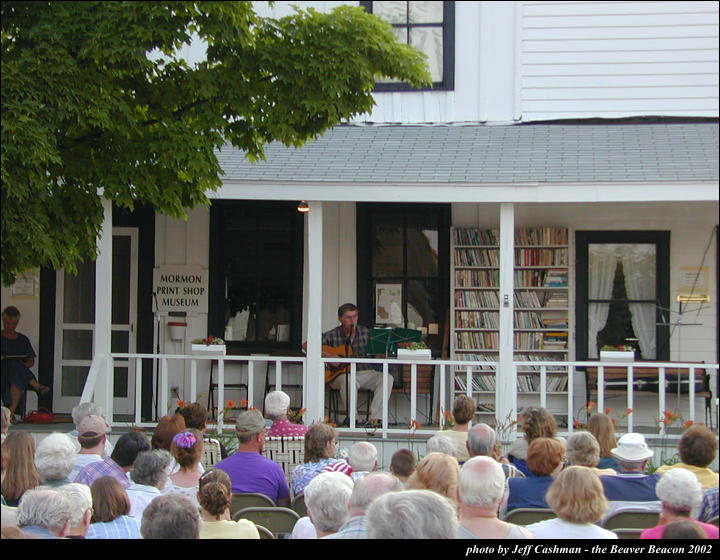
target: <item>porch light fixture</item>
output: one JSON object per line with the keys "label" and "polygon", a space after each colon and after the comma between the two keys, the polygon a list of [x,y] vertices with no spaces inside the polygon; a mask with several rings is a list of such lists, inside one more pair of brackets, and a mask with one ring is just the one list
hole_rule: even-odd
{"label": "porch light fixture", "polygon": [[306,201],[305,202],[304,200],[299,203],[297,207],[297,211],[304,213],[309,211],[309,207]]}

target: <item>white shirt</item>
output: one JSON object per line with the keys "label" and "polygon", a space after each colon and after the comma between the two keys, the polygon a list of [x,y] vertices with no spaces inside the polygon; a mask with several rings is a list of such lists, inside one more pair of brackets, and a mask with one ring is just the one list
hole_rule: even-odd
{"label": "white shirt", "polygon": [[151,486],[133,483],[131,486],[126,489],[131,506],[129,516],[134,518],[140,522],[145,508],[148,506],[151,501],[161,494],[160,490],[158,488]]}
{"label": "white shirt", "polygon": [[74,468],[68,476],[69,481],[74,481],[77,476],[82,469],[89,464],[95,462],[102,461],[104,458],[97,454],[82,454],[78,453],[76,456],[76,462]]}
{"label": "white shirt", "polygon": [[611,531],[590,523],[572,523],[559,518],[555,518],[528,525],[525,528],[531,532],[535,538],[540,539],[618,539],[617,535]]}
{"label": "white shirt", "polygon": [[297,521],[293,529],[291,536],[292,539],[317,539],[317,533],[315,528],[308,516],[304,516]]}

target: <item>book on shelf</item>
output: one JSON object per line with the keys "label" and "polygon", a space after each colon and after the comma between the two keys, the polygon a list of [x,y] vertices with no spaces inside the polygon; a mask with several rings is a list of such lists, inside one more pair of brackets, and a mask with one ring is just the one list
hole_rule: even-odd
{"label": "book on shelf", "polygon": [[493,403],[478,403],[477,406],[477,411],[479,412],[494,413],[495,411],[495,404]]}
{"label": "book on shelf", "polygon": [[543,286],[548,287],[562,287],[566,288],[568,284],[568,278],[567,269],[550,269],[545,272],[543,282]]}

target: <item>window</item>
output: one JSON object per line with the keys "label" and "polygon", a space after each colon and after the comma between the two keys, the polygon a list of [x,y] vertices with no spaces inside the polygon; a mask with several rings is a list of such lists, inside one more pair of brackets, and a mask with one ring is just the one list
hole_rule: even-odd
{"label": "window", "polygon": [[606,232],[577,232],[577,294],[576,313],[578,330],[577,335],[577,359],[597,359],[602,346],[629,345],[636,349],[636,355],[643,360],[669,360],[669,339],[668,318],[670,313],[669,300],[669,233],[652,231]]}
{"label": "window", "polygon": [[214,201],[211,208],[209,334],[225,338],[229,347],[244,350],[298,347],[300,342],[302,303],[303,219],[295,204],[280,202],[226,201]]}
{"label": "window", "polygon": [[[433,80],[432,89],[453,90],[454,84],[454,2],[424,1],[368,1],[360,3],[365,9],[391,24],[399,42],[412,45],[427,55],[427,64]],[[376,91],[411,91],[410,85],[394,80],[386,79],[376,83]]]}
{"label": "window", "polygon": [[362,324],[386,327],[393,326],[424,330],[428,333],[427,342],[435,355],[441,355],[449,298],[449,263],[448,258],[450,210],[448,205],[407,204],[358,204],[358,304]]}

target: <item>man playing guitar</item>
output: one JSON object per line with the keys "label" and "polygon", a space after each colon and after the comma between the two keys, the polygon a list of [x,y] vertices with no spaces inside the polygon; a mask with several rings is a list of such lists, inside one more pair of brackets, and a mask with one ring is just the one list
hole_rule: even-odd
{"label": "man playing guitar", "polygon": [[[351,357],[361,358],[367,356],[366,349],[370,334],[370,329],[358,324],[358,309],[353,303],[347,303],[340,306],[338,310],[338,318],[341,325],[322,334],[323,357]],[[367,424],[375,426],[380,424],[382,416],[382,373],[365,366],[359,365],[360,369],[356,370],[356,389],[362,388],[371,389],[374,393],[370,408],[370,418]],[[341,409],[347,410],[347,379],[350,369],[350,364],[336,363],[329,363],[326,372],[326,380],[332,388],[340,390]],[[392,389],[393,378],[389,374],[387,384],[387,396],[389,399]],[[344,424],[348,423],[347,417]]]}

